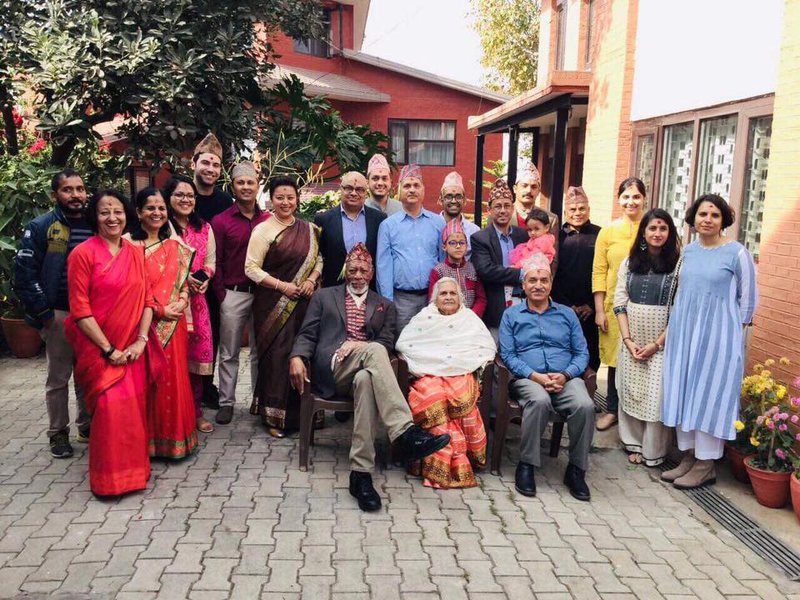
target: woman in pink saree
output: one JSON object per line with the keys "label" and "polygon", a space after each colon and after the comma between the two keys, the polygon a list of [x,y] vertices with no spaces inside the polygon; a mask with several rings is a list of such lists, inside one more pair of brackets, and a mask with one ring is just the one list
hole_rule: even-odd
{"label": "woman in pink saree", "polygon": [[121,237],[132,215],[130,204],[115,190],[96,193],[87,206],[87,219],[96,235],[76,247],[68,259],[68,286],[70,302],[70,315],[65,323],[66,335],[75,349],[76,361],[74,375],[78,384],[84,389],[87,408],[92,415],[92,430],[89,442],[89,470],[91,491],[97,496],[114,496],[145,488],[150,474],[148,451],[146,404],[148,392],[166,365],[163,351],[150,327],[155,303],[148,286],[142,250]]}
{"label": "woman in pink saree", "polygon": [[214,235],[210,224],[202,220],[195,210],[197,192],[193,179],[179,175],[172,178],[162,190],[162,195],[167,202],[171,223],[176,233],[184,243],[194,251],[194,255],[188,280],[188,286],[190,294],[190,310],[187,314],[189,325],[188,352],[188,368],[195,404],[196,427],[200,432],[208,433],[214,430],[212,423],[204,417],[201,405],[204,388],[204,378],[214,374],[214,356],[210,315],[205,293],[215,273],[216,261],[216,248]]}

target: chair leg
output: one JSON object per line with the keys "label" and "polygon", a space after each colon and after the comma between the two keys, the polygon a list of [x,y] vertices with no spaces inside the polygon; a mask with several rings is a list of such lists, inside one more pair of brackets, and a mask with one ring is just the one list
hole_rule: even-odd
{"label": "chair leg", "polygon": [[554,458],[557,457],[560,448],[561,440],[563,434],[564,422],[558,421],[560,422],[553,422],[552,427],[549,456]]}
{"label": "chair leg", "polygon": [[309,466],[309,460],[310,448],[313,432],[313,397],[307,393],[301,397],[300,424],[300,438],[299,467],[301,471],[307,471]]}

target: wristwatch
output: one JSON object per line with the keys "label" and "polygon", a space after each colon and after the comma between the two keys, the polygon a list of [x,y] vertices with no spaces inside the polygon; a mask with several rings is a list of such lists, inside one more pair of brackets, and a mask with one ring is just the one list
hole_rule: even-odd
{"label": "wristwatch", "polygon": [[112,345],[110,345],[108,350],[102,351],[101,349],[101,356],[105,359],[109,359],[111,356],[116,350],[116,348]]}
{"label": "wristwatch", "polygon": [[656,340],[655,342],[654,342],[658,350],[659,351],[663,351],[665,347]]}

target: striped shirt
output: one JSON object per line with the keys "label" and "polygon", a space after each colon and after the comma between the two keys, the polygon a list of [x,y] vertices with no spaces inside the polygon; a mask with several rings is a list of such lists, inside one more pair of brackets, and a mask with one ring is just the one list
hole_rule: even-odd
{"label": "striped shirt", "polygon": [[[70,235],[67,250],[67,256],[81,243],[90,238],[93,234],[85,218],[81,217],[77,219],[66,218],[70,229]],[[67,267],[62,270],[59,287],[54,309],[68,311],[69,309],[69,304],[67,286]]]}

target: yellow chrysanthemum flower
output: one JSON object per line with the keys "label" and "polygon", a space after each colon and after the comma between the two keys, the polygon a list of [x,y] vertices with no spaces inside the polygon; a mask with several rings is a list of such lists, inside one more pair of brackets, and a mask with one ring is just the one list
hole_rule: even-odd
{"label": "yellow chrysanthemum flower", "polygon": [[763,370],[762,370],[760,376],[761,374],[762,379],[765,379],[771,377],[772,374],[770,370],[765,369]]}
{"label": "yellow chrysanthemum flower", "polygon": [[764,367],[762,364],[758,363],[754,365],[753,370],[754,372],[758,372],[764,369]]}
{"label": "yellow chrysanthemum flower", "polygon": [[756,438],[752,436],[751,436],[750,440],[750,444],[755,447],[758,447],[760,444],[759,440]]}
{"label": "yellow chrysanthemum flower", "polygon": [[775,363],[774,359],[770,358],[764,362],[764,366],[766,367],[770,367],[774,365]]}
{"label": "yellow chrysanthemum flower", "polygon": [[782,400],[785,396],[787,392],[786,386],[780,385],[776,387],[776,395],[779,400]]}
{"label": "yellow chrysanthemum flower", "polygon": [[742,421],[738,420],[734,423],[735,430],[738,432],[742,431],[745,427],[745,425]]}
{"label": "yellow chrysanthemum flower", "polygon": [[791,361],[786,357],[781,357],[779,360],[780,364],[785,366],[791,364]]}

